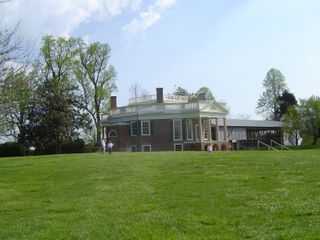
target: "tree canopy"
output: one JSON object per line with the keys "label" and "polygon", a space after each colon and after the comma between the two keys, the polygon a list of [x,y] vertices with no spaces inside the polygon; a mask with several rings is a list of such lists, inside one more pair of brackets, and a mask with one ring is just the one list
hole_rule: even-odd
{"label": "tree canopy", "polygon": [[278,97],[279,99],[279,108],[277,112],[276,111],[277,117],[277,119],[281,119],[282,117],[287,111],[290,106],[294,106],[297,105],[297,101],[294,95],[295,94],[290,93],[290,92],[286,90]]}
{"label": "tree canopy", "polygon": [[298,145],[299,138],[302,136],[303,123],[300,114],[295,105],[292,105],[288,107],[285,113],[282,117],[282,120],[284,124],[284,131],[287,135],[288,133],[288,140],[295,145]]}
{"label": "tree canopy", "polygon": [[215,99],[210,89],[209,88],[204,86],[204,87],[199,88],[199,90],[198,91],[194,93],[187,90],[179,86],[174,90],[173,95],[184,96],[188,96],[190,100],[191,99],[196,99],[198,95],[203,94],[205,94],[207,100],[215,100]]}
{"label": "tree canopy", "polygon": [[179,86],[174,90],[175,91],[171,94],[179,96],[190,96],[191,93],[190,93],[185,89]]}
{"label": "tree canopy", "polygon": [[280,100],[279,99],[280,94],[286,90],[287,90],[287,86],[285,82],[285,78],[281,72],[278,70],[273,68],[268,71],[268,72],[263,82],[264,91],[260,96],[258,100],[256,109],[257,113],[263,116],[268,120],[280,120],[279,115]]}
{"label": "tree canopy", "polygon": [[96,138],[97,142],[100,142],[101,136],[101,131],[100,122],[102,113],[106,113],[108,108],[108,104],[111,93],[117,89],[115,82],[117,74],[115,68],[111,65],[109,65],[109,61],[111,54],[111,49],[109,45],[96,42],[88,45],[82,40],[78,38],[77,51],[78,49],[78,54],[74,70],[76,78],[81,88],[80,95],[82,99],[84,111],[90,114],[96,129]]}
{"label": "tree canopy", "polygon": [[210,101],[211,100],[215,100],[215,99],[212,92],[211,91],[208,87],[201,87],[195,94],[196,96],[200,94],[201,93],[205,93],[206,97],[206,99]]}
{"label": "tree canopy", "polygon": [[62,145],[66,142],[76,139],[79,135],[78,128],[85,126],[86,115],[81,112],[81,103],[77,95],[77,86],[73,79],[73,62],[77,51],[74,38],[67,39],[62,37],[55,39],[51,36],[44,36],[43,43],[39,59],[36,65],[36,70],[38,82],[34,95],[32,106],[29,114],[28,135],[29,144],[35,146],[38,152],[45,153],[60,153]]}
{"label": "tree canopy", "polygon": [[320,97],[316,96],[313,96],[308,99],[304,99],[300,100],[300,105],[299,103],[298,109],[301,120],[303,123],[303,129],[304,133],[309,134],[307,135],[313,136],[313,143],[311,144],[315,145],[317,142],[318,138],[320,134]]}

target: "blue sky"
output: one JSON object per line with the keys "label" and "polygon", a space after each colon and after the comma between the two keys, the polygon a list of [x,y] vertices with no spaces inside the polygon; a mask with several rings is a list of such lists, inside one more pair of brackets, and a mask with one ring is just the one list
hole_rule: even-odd
{"label": "blue sky", "polygon": [[39,0],[11,0],[11,2],[1,5],[0,14],[3,24],[9,26],[21,19],[21,31],[29,41],[36,41],[39,47],[42,34],[50,34],[57,36],[71,36],[82,37],[89,42],[99,41],[108,43],[112,48],[111,64],[118,70],[117,87],[118,105],[126,105],[129,97],[129,87],[136,81],[153,95],[156,87],[163,87],[166,93],[172,93],[178,85],[191,92],[195,92],[201,87],[206,86],[210,88],[216,98],[227,103],[230,109],[231,117],[248,116],[252,119],[260,118],[255,113],[256,102],[263,91],[262,82],[270,68],[277,68],[284,74],[289,90],[298,98],[307,98],[313,95],[320,95],[320,0],[270,0],[266,1],[260,0],[151,0],[60,0],[53,1]]}

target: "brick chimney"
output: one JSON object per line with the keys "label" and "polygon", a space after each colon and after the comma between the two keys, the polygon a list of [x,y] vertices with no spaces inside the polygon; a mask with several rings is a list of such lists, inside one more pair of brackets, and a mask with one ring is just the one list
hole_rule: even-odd
{"label": "brick chimney", "polygon": [[163,88],[156,88],[157,98],[157,103],[163,103]]}
{"label": "brick chimney", "polygon": [[117,107],[117,97],[116,96],[112,96],[111,95],[110,100],[111,105],[110,106],[111,110],[115,110]]}

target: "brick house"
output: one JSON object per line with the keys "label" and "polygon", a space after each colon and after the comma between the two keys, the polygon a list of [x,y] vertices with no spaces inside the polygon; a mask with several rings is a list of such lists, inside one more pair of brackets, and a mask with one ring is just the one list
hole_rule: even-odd
{"label": "brick house", "polygon": [[226,120],[228,112],[224,104],[214,101],[207,101],[204,94],[200,94],[196,99],[190,100],[186,97],[172,95],[164,96],[162,88],[156,88],[156,94],[138,99],[130,99],[128,105],[123,107],[117,107],[117,100],[115,96],[111,96],[111,108],[108,116],[101,121],[102,131],[102,137],[112,141],[116,151],[165,151],[200,150],[204,150],[208,144],[214,144],[218,148],[228,143],[228,139]]}

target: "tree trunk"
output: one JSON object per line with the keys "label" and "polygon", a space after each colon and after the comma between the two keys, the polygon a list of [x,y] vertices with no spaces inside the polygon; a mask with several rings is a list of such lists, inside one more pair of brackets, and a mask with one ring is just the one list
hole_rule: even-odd
{"label": "tree trunk", "polygon": [[317,134],[314,134],[313,138],[313,142],[312,145],[316,145],[317,143]]}
{"label": "tree trunk", "polygon": [[101,141],[101,129],[100,122],[99,120],[96,124],[96,132],[97,136],[96,134],[97,139],[97,143],[100,143]]}
{"label": "tree trunk", "polygon": [[96,132],[97,136],[96,134],[97,143],[100,144],[101,142],[101,127],[100,123],[101,125],[100,120],[101,122],[100,113],[100,109],[97,104],[95,104],[96,116],[96,123],[95,121]]}

